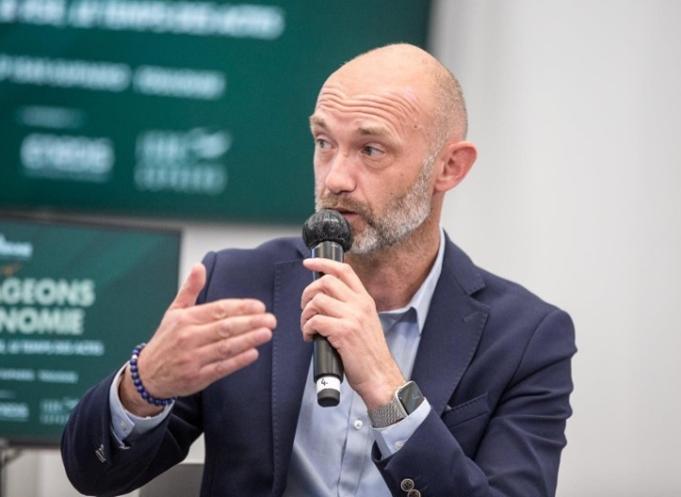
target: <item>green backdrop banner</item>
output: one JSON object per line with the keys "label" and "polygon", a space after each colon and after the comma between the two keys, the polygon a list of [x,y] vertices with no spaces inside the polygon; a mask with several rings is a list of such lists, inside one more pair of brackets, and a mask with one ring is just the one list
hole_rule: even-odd
{"label": "green backdrop banner", "polygon": [[0,219],[0,437],[15,445],[28,444],[51,445],[57,443],[69,413],[88,387],[123,364],[136,344],[149,339],[177,290],[180,233],[69,225],[57,225]]}
{"label": "green backdrop banner", "polygon": [[403,40],[424,46],[430,6],[429,0],[326,0],[248,1],[244,3],[135,0],[0,0],[0,207],[25,209],[46,208],[188,218],[301,223],[313,211],[312,144],[308,124],[318,90],[327,75],[343,62],[369,48]]}

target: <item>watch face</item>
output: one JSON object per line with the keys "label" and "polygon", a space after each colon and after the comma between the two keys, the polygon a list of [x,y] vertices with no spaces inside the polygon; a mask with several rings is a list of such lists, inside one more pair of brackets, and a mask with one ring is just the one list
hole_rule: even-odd
{"label": "watch face", "polygon": [[415,411],[418,406],[420,405],[424,398],[420,390],[414,381],[410,381],[398,391],[397,396],[408,415]]}

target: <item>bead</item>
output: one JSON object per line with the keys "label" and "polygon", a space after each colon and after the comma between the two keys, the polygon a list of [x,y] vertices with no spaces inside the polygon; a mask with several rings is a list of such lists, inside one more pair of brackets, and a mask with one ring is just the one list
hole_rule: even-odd
{"label": "bead", "polygon": [[143,343],[133,348],[131,357],[129,361],[130,371],[131,377],[136,390],[145,401],[153,405],[160,406],[166,406],[172,403],[177,398],[173,397],[164,399],[154,398],[145,388],[139,375],[138,363],[139,355],[146,344]]}

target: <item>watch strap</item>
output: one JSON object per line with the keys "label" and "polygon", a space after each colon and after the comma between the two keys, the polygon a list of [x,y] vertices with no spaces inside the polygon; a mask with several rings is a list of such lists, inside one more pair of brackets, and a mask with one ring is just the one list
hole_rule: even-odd
{"label": "watch strap", "polygon": [[415,382],[409,381],[397,389],[390,403],[368,410],[368,414],[373,427],[376,428],[383,428],[392,425],[405,418],[418,407],[423,400],[423,396]]}

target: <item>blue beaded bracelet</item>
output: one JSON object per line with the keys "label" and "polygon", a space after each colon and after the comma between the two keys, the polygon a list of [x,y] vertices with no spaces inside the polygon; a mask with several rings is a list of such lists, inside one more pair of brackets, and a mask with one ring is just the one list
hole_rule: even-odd
{"label": "blue beaded bracelet", "polygon": [[164,399],[153,397],[145,388],[139,375],[138,364],[139,356],[142,350],[146,345],[146,343],[141,343],[132,350],[132,354],[129,363],[130,374],[136,389],[142,398],[149,403],[158,406],[167,406],[176,400],[176,397],[173,397]]}

